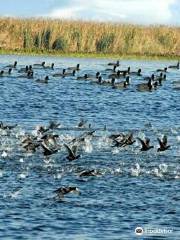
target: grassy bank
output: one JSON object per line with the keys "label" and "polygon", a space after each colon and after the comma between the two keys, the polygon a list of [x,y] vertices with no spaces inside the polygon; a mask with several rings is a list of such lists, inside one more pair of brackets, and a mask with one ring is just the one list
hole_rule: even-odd
{"label": "grassy bank", "polygon": [[22,19],[2,18],[0,21],[0,54],[28,54],[35,55],[39,54],[48,55],[86,57],[134,58],[178,58],[180,55],[180,27],[156,26],[148,26],[150,27],[122,24],[98,23],[92,22],[68,21],[41,19]]}

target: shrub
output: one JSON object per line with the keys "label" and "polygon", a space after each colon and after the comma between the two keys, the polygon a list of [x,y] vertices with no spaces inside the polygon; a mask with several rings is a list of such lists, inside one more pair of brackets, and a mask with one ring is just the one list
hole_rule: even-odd
{"label": "shrub", "polygon": [[36,34],[34,38],[34,46],[37,48],[41,48],[41,38],[40,34]]}
{"label": "shrub", "polygon": [[96,47],[97,51],[100,52],[108,52],[108,51],[113,43],[114,41],[115,36],[114,35],[113,33],[109,34],[104,34],[98,42],[97,40]]}
{"label": "shrub", "polygon": [[59,37],[53,42],[52,47],[52,49],[55,50],[65,51],[67,48],[67,42],[63,37]]}
{"label": "shrub", "polygon": [[51,35],[51,30],[49,29],[45,30],[47,31],[43,31],[42,36],[42,43],[45,49],[50,49],[50,45]]}

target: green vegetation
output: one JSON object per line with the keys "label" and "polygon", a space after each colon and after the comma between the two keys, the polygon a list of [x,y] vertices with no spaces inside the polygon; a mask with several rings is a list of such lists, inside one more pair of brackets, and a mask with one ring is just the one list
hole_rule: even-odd
{"label": "green vegetation", "polygon": [[45,19],[22,19],[2,18],[0,21],[0,53],[39,54],[48,54],[65,56],[69,55],[73,56],[108,57],[121,58],[126,57],[155,57],[178,58],[180,55],[180,27],[158,26],[149,26],[149,27],[133,25],[123,24],[99,23],[91,22],[53,20]]}

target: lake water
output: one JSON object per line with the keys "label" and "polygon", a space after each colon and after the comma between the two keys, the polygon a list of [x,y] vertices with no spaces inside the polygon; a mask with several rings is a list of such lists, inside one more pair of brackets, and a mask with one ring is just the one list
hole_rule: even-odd
{"label": "lake water", "polygon": [[[5,124],[18,124],[18,126],[8,133],[0,129],[0,183],[1,187],[0,196],[0,239],[69,239],[79,240],[92,239],[136,239],[135,228],[139,226],[148,232],[148,229],[170,231],[160,234],[147,232],[137,239],[180,239],[179,222],[180,210],[179,206],[180,198],[179,184],[180,176],[180,70],[168,70],[167,79],[157,90],[145,92],[137,91],[137,84],[145,82],[142,77],[131,76],[131,85],[126,90],[114,89],[109,86],[100,85],[87,81],[77,81],[75,77],[53,78],[52,74],[70,66],[80,63],[81,71],[76,75],[94,74],[107,68],[107,64],[112,59],[95,59],[48,57],[8,56],[0,56],[0,70],[17,60],[17,69],[30,64],[45,61],[49,64],[55,62],[55,70],[35,69],[35,79],[50,75],[49,84],[40,84],[31,79],[19,78],[20,74],[15,69],[9,77],[0,77],[0,119]],[[49,121],[53,120],[61,123],[61,128],[54,131],[60,135],[60,143],[82,134],[85,130],[75,128],[82,117],[96,130],[95,137],[88,141],[84,147],[79,150],[81,157],[75,161],[69,162],[66,158],[66,151],[63,147],[59,152],[46,159],[40,150],[33,154],[26,153],[21,146],[21,138],[26,132],[31,133],[37,125],[48,125]],[[118,132],[133,132],[135,137],[149,137],[154,148],[146,152],[141,152],[139,140],[129,147],[114,148],[108,139],[109,134]],[[175,61],[168,61],[122,60],[120,69],[126,69],[129,65],[133,71],[141,67],[143,76],[149,76],[157,69],[172,65]],[[81,195],[71,194],[65,196],[64,200],[60,200],[55,197],[53,191],[62,186],[75,186],[80,189]],[[157,152],[158,143],[156,139],[164,134],[168,136],[168,143],[172,146],[169,150],[162,152]],[[80,178],[78,173],[88,169],[95,169],[102,174],[96,176]]]}

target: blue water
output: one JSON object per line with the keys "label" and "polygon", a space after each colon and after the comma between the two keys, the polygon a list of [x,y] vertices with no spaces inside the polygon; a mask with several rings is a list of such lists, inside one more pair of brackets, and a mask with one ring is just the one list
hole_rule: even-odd
{"label": "blue water", "polygon": [[[171,229],[171,233],[161,234],[145,234],[137,239],[180,239],[180,210],[179,205],[180,197],[179,190],[180,168],[180,94],[179,90],[180,70],[169,70],[167,74],[167,80],[163,82],[163,86],[152,92],[138,92],[136,85],[144,82],[142,77],[132,77],[130,86],[126,90],[113,89],[109,86],[103,86],[87,81],[77,81],[75,77],[53,78],[52,73],[60,71],[60,69],[80,63],[81,70],[77,75],[81,76],[87,73],[94,74],[107,68],[107,64],[110,60],[49,57],[7,56],[0,56],[0,70],[8,64],[18,61],[18,69],[26,65],[44,61],[48,64],[55,63],[55,70],[35,70],[35,79],[49,75],[50,79],[48,84],[41,84],[27,78],[18,78],[19,74],[15,69],[10,77],[0,78],[0,120],[7,124],[19,124],[8,135],[6,131],[0,131],[0,183],[1,187],[0,196],[0,239],[72,239],[76,240],[95,239],[136,239],[135,230],[136,226],[152,229]],[[76,126],[81,118],[85,119],[96,130],[95,135],[80,152],[81,158],[71,162],[65,159],[66,152],[64,148],[47,160],[39,150],[33,154],[28,154],[23,151],[21,145],[21,136],[26,133],[31,133],[37,125],[48,125],[49,121],[53,120],[61,123],[62,129],[53,131],[60,135],[60,143],[82,134],[84,130],[78,130]],[[134,132],[135,137],[149,137],[155,148],[145,152],[141,152],[139,142],[125,148],[112,148],[112,144],[108,140],[108,136],[114,132]],[[164,67],[175,63],[170,61],[141,61],[123,60],[119,69],[126,69],[129,65],[133,71],[141,68],[144,76],[151,75],[155,69]],[[62,202],[55,197],[53,191],[62,186],[78,186],[82,195],[68,194]],[[168,141],[171,147],[168,151],[157,153],[158,142],[156,137],[160,137],[165,133],[168,137]],[[95,169],[101,172],[100,176],[94,177],[79,178],[79,172],[89,169]]]}

